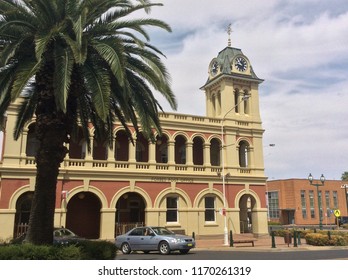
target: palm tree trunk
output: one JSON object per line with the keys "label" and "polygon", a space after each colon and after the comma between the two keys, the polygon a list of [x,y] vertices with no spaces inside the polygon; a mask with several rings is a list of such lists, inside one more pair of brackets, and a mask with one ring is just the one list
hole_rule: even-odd
{"label": "palm tree trunk", "polygon": [[38,87],[38,92],[39,96],[36,111],[36,136],[40,142],[40,145],[36,157],[36,163],[37,171],[35,189],[30,216],[26,241],[37,245],[44,244],[53,244],[53,239],[54,216],[56,201],[56,188],[60,165],[68,151],[64,145],[67,138],[67,132],[65,118],[64,114],[56,110],[53,87],[51,81],[53,80],[50,73],[54,73],[50,69],[46,69],[37,75],[36,79]]}

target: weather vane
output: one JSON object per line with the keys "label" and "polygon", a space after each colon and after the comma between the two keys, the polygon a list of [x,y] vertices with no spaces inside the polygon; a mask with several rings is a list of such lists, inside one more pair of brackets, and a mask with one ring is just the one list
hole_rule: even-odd
{"label": "weather vane", "polygon": [[231,24],[229,24],[227,28],[228,38],[228,45],[230,48],[231,44],[231,35],[232,31]]}

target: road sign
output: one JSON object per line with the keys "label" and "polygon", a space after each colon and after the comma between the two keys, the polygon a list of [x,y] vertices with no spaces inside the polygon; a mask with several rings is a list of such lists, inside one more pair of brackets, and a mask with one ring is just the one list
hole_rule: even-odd
{"label": "road sign", "polygon": [[340,217],[341,215],[340,211],[341,210],[338,209],[334,210],[334,213],[335,217]]}

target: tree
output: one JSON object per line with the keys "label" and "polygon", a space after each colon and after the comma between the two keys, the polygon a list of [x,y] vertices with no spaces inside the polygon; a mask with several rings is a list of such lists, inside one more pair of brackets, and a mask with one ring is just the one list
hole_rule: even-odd
{"label": "tree", "polygon": [[346,170],[343,174],[342,172],[341,180],[344,181],[348,181],[348,173]]}
{"label": "tree", "polygon": [[53,240],[53,230],[57,180],[60,166],[67,152],[66,143],[77,136],[77,129],[80,123],[90,152],[88,128],[91,123],[95,129],[95,137],[100,140],[107,140],[111,145],[113,124],[118,121],[123,125],[130,137],[129,123],[138,131],[140,127],[147,137],[151,138],[153,129],[161,133],[158,111],[161,107],[154,95],[154,91],[162,94],[174,110],[177,106],[175,97],[170,87],[170,76],[161,60],[164,54],[149,42],[149,36],[146,27],[153,27],[171,31],[170,27],[162,21],[150,18],[134,19],[133,12],[140,11],[148,12],[152,6],[162,6],[147,0],[13,0],[0,0],[0,114],[2,119],[10,103],[20,99],[20,107],[13,138],[17,139],[27,123],[35,117],[35,134],[40,143],[36,158],[36,182],[26,241],[35,244],[51,244]]}

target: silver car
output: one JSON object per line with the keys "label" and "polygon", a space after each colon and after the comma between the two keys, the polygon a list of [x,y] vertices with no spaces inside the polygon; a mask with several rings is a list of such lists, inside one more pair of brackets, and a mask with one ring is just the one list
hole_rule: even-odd
{"label": "silver car", "polygon": [[191,249],[195,247],[195,239],[189,236],[176,234],[168,229],[164,227],[138,227],[133,229],[122,235],[117,236],[115,240],[116,246],[124,254],[128,254],[132,251],[143,251],[144,253],[148,253],[151,251],[158,251],[162,254],[168,254],[172,251],[178,251],[182,254],[187,254]]}

